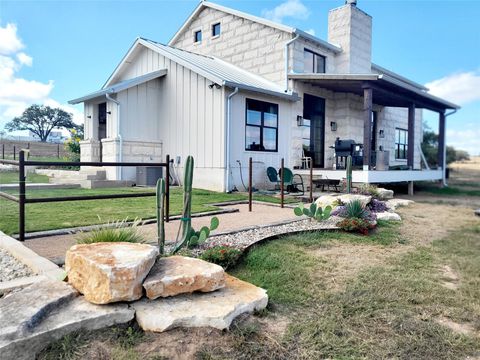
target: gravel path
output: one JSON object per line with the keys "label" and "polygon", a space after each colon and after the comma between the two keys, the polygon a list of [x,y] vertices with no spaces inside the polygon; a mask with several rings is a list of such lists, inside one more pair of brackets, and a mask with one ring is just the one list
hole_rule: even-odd
{"label": "gravel path", "polygon": [[301,231],[322,230],[329,230],[338,229],[336,223],[341,219],[337,217],[332,217],[324,221],[320,222],[308,219],[294,221],[287,224],[266,226],[227,234],[209,237],[201,247],[193,250],[194,254],[198,256],[207,249],[215,246],[224,245],[231,246],[243,251],[250,246],[262,240],[273,236],[284,235]]}
{"label": "gravel path", "polygon": [[0,248],[0,282],[12,280],[17,278],[30,276],[34,275],[30,268],[25,265],[12,256],[6,251]]}

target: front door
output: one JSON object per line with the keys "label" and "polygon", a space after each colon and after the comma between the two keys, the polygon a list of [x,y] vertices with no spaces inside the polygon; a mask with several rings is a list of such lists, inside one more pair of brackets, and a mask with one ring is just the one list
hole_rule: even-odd
{"label": "front door", "polygon": [[304,156],[312,158],[313,167],[318,168],[323,168],[325,163],[324,159],[325,149],[325,99],[311,95],[304,94],[303,103],[303,114],[305,130],[304,131],[303,142]]}

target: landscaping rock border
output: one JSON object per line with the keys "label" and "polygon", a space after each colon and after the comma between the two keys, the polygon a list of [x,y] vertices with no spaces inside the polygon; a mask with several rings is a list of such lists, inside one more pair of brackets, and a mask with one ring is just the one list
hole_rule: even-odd
{"label": "landscaping rock border", "polygon": [[[40,256],[17,240],[7,235],[0,231],[0,248],[7,252],[20,263],[31,269],[31,274],[21,277],[17,277],[7,281],[0,282],[0,295],[18,288],[22,288],[33,283],[49,279],[58,280],[62,279],[65,275],[64,271],[52,262],[45,258]],[[36,274],[33,277],[32,274]]]}

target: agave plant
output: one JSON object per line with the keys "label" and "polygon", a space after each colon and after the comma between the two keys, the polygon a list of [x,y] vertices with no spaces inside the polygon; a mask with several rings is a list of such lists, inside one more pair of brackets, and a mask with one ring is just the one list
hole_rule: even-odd
{"label": "agave plant", "polygon": [[345,212],[346,218],[358,218],[363,219],[367,217],[369,213],[367,209],[363,206],[360,200],[356,199],[355,199],[346,204],[345,208]]}
{"label": "agave plant", "polygon": [[295,208],[294,211],[295,215],[300,216],[307,216],[318,221],[320,221],[328,219],[332,210],[331,206],[326,206],[323,210],[321,207],[317,207],[317,203],[311,203],[308,207],[304,207],[304,205],[302,204]]}

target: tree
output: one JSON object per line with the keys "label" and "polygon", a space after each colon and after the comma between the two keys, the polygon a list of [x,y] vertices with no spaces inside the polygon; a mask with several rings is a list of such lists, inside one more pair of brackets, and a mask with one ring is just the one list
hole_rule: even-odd
{"label": "tree", "polygon": [[20,117],[16,117],[11,121],[5,125],[5,129],[9,131],[22,130],[28,130],[37,135],[42,142],[46,142],[51,131],[56,128],[76,129],[78,127],[72,120],[72,114],[68,113],[60,108],[52,108],[48,106],[38,105],[34,104],[27,108]]}
{"label": "tree", "polygon": [[[438,135],[428,127],[428,125],[424,123],[423,141],[421,145],[422,150],[425,156],[426,160],[429,165],[434,167],[438,165]],[[446,163],[449,164],[456,161],[467,160],[469,159],[469,154],[465,151],[456,149],[452,146],[446,146]]]}

